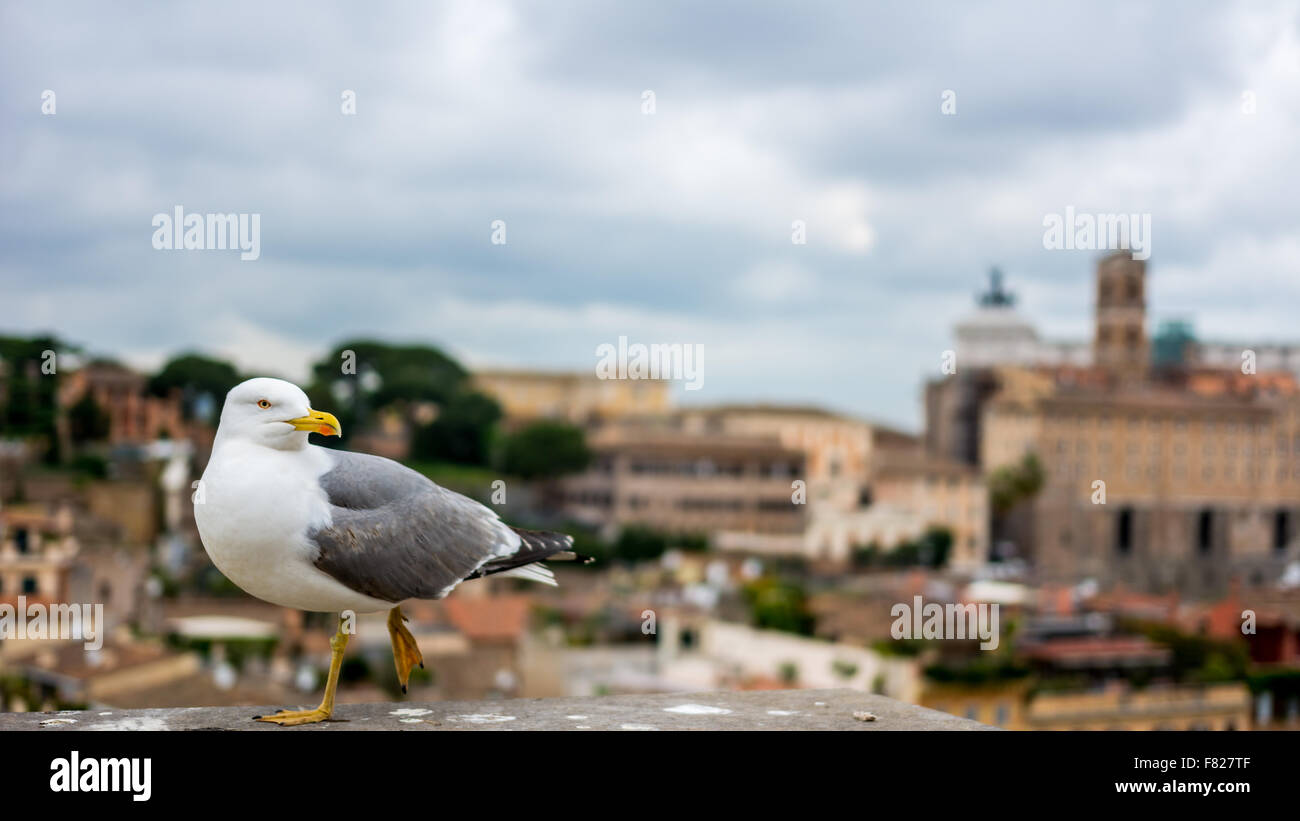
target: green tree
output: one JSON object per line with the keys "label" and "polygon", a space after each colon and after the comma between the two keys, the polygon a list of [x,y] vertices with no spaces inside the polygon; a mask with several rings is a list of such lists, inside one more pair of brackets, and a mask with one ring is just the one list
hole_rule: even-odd
{"label": "green tree", "polygon": [[226,393],[242,380],[236,368],[228,362],[196,353],[188,353],[170,359],[149,381],[149,392],[156,396],[168,396],[174,391],[181,391],[183,417],[190,420],[203,415],[201,421],[213,425],[217,424]]}
{"label": "green tree", "polygon": [[45,351],[53,351],[61,353],[75,350],[51,336],[41,336],[30,338],[0,336],[0,403],[0,435],[15,437],[36,437],[44,440],[49,446],[46,456],[51,462],[58,459],[56,428],[58,373],[46,373],[43,367],[46,361]]}
{"label": "green tree", "polygon": [[999,467],[988,477],[988,486],[992,511],[998,515],[1005,515],[1017,504],[1034,496],[1042,487],[1044,480],[1043,468],[1036,455],[1032,452],[1026,454],[1018,464]]}
{"label": "green tree", "polygon": [[1171,651],[1170,671],[1175,680],[1205,683],[1224,681],[1245,680],[1250,664],[1249,653],[1243,641],[1226,641],[1185,633],[1174,627],[1158,623],[1137,623],[1125,626],[1133,626],[1150,640],[1166,647]]}
{"label": "green tree", "polygon": [[455,395],[442,406],[438,416],[433,422],[416,429],[411,442],[411,458],[423,460],[442,460],[464,464],[481,465],[487,463],[491,448],[493,431],[502,414],[499,405],[491,398],[481,393],[463,393]]}
{"label": "green tree", "polygon": [[793,662],[787,661],[779,664],[779,676],[782,682],[788,687],[792,687],[798,683],[799,677],[799,669],[797,664]]}
{"label": "green tree", "polygon": [[98,403],[90,393],[86,393],[68,409],[69,436],[73,443],[80,445],[92,442],[98,442],[107,439],[110,431],[110,419],[108,414]]}
{"label": "green tree", "polygon": [[502,469],[505,473],[526,479],[551,478],[582,471],[589,463],[591,455],[586,445],[582,430],[569,424],[551,421],[540,421],[531,424],[505,437],[502,455]]}
{"label": "green tree", "polygon": [[852,679],[858,672],[858,665],[854,663],[838,659],[832,661],[832,671],[838,676],[847,680]]}
{"label": "green tree", "polygon": [[640,561],[656,559],[668,549],[668,540],[665,534],[655,529],[641,525],[629,525],[621,530],[613,548],[615,556],[619,559],[627,561]]}
{"label": "green tree", "polygon": [[396,345],[373,340],[357,339],[343,342],[313,366],[313,379],[308,391],[315,407],[329,410],[339,418],[346,431],[354,426],[367,424],[374,412],[397,404],[410,406],[416,403],[431,402],[441,405],[467,389],[468,373],[454,360],[435,347],[424,345]]}
{"label": "green tree", "polygon": [[[1044,483],[1044,471],[1036,455],[1031,452],[1025,454],[1019,463],[1001,466],[988,475],[986,482],[989,494],[990,522],[994,546],[1008,539],[1017,541],[1016,518],[1025,511],[1016,509],[1024,503],[1029,502],[1040,490]],[[1028,538],[1027,534],[1021,532],[1019,537]],[[1001,557],[995,554],[994,559]]]}
{"label": "green tree", "polygon": [[877,542],[873,541],[865,546],[860,545],[856,545],[852,548],[851,561],[853,566],[859,568],[865,568],[873,566],[880,563],[883,552],[881,548]]}
{"label": "green tree", "polygon": [[[313,366],[313,380],[307,391],[315,407],[335,413],[346,431],[367,430],[379,411],[398,412],[412,430],[411,459],[487,465],[495,426],[501,417],[500,407],[489,397],[471,391],[468,371],[437,348],[425,345],[397,345],[371,340],[360,339],[343,342]],[[430,405],[437,409],[437,418],[431,423],[422,421]],[[339,439],[330,439],[321,444],[338,447]]]}
{"label": "green tree", "polygon": [[875,566],[892,567],[912,567],[921,566],[939,568],[945,565],[951,553],[953,542],[952,532],[946,527],[935,525],[929,527],[918,539],[904,541],[887,551],[882,550],[878,544],[874,542],[864,547],[855,547],[852,553],[852,561],[855,567],[864,568]]}
{"label": "green tree", "polygon": [[752,623],[759,628],[779,630],[804,635],[812,635],[816,620],[808,608],[806,591],[800,586],[773,576],[763,576],[747,584],[743,589],[744,598],[750,609]]}
{"label": "green tree", "polygon": [[918,542],[918,555],[919,563],[929,567],[940,568],[946,564],[952,549],[953,541],[953,535],[950,529],[940,526],[932,526],[927,529]]}

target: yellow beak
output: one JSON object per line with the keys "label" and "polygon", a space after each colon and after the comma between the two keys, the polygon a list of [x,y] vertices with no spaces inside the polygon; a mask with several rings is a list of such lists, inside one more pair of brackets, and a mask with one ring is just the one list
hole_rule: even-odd
{"label": "yellow beak", "polygon": [[287,420],[296,430],[319,433],[326,436],[341,436],[341,425],[335,416],[327,412],[313,410],[309,410],[308,416]]}

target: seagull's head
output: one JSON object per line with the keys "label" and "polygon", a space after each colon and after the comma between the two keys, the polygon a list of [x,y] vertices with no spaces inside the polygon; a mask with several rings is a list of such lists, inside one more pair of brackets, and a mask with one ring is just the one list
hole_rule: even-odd
{"label": "seagull's head", "polygon": [[224,438],[239,439],[281,449],[300,449],[307,444],[308,434],[313,432],[328,436],[341,436],[341,426],[336,417],[329,413],[312,409],[305,393],[296,385],[280,379],[260,377],[247,380],[232,388],[227,395],[220,418],[218,435]]}

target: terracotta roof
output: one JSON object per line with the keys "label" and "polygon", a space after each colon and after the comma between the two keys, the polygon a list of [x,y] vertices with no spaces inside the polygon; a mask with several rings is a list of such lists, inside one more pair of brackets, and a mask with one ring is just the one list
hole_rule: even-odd
{"label": "terracotta roof", "polygon": [[528,628],[531,605],[531,598],[520,595],[500,595],[496,596],[454,596],[441,602],[447,617],[454,626],[469,639],[479,641],[518,640]]}
{"label": "terracotta roof", "polygon": [[1045,585],[1039,588],[1036,598],[1037,605],[1040,611],[1047,614],[1063,616],[1072,614],[1075,610],[1074,593],[1070,587],[1062,585]]}
{"label": "terracotta roof", "polygon": [[772,677],[758,675],[747,678],[737,683],[736,689],[744,691],[772,691],[792,689],[791,685]]}
{"label": "terracotta roof", "polygon": [[1033,658],[1060,663],[1074,664],[1114,660],[1137,661],[1162,661],[1168,657],[1169,651],[1142,637],[1118,637],[1107,637],[1059,638],[1026,648],[1026,654]]}
{"label": "terracotta roof", "polygon": [[1116,612],[1165,619],[1169,618],[1179,607],[1179,598],[1177,593],[1161,595],[1140,593],[1121,589],[1100,593],[1085,601],[1085,607],[1090,610],[1106,612]]}
{"label": "terracotta roof", "polygon": [[1252,593],[1242,598],[1236,590],[1224,599],[1198,607],[1185,618],[1186,624],[1194,629],[1203,629],[1208,636],[1221,639],[1238,639],[1242,637],[1242,612],[1248,609],[1254,611],[1257,626],[1286,627],[1293,629],[1300,627],[1300,601],[1294,597],[1266,596]]}

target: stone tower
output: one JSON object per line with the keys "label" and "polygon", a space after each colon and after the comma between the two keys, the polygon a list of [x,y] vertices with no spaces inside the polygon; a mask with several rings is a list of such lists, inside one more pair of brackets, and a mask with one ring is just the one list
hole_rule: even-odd
{"label": "stone tower", "polygon": [[1119,251],[1104,258],[1098,262],[1096,281],[1096,305],[1093,350],[1095,364],[1113,373],[1122,383],[1140,382],[1146,378],[1150,359],[1149,343],[1145,325],[1145,261],[1132,259],[1128,251]]}

